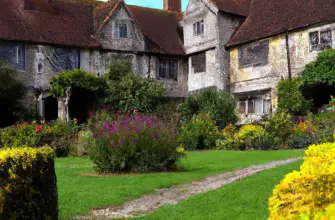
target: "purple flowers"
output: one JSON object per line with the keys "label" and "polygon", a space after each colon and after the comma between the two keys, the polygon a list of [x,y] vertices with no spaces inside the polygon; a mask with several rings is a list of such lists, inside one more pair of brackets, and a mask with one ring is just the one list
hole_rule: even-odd
{"label": "purple flowers", "polygon": [[[155,118],[149,116],[145,116],[138,114],[132,116],[119,115],[112,121],[105,121],[100,125],[95,126],[94,130],[92,131],[96,140],[101,141],[108,143],[111,148],[119,149],[124,146],[135,143],[140,135],[146,129],[158,129],[158,123],[155,123]],[[154,139],[158,139],[159,137],[157,133],[153,133]]]}

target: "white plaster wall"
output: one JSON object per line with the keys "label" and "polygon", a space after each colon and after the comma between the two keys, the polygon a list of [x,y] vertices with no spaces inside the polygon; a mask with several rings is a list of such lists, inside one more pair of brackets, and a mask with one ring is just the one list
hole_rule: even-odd
{"label": "white plaster wall", "polygon": [[220,89],[222,89],[224,85],[223,86],[223,81],[218,79],[216,63],[216,55],[217,51],[215,50],[209,50],[207,51],[206,52],[206,72],[196,73],[194,73],[194,70],[192,66],[192,59],[193,58],[189,57],[189,69],[188,84],[188,88],[190,92],[210,87],[215,86],[216,86]]}
{"label": "white plaster wall", "polygon": [[[217,14],[218,10],[212,2],[208,0],[190,0],[187,9],[184,13],[183,29],[184,33],[184,47],[187,55],[189,54],[208,49],[208,48],[215,47],[218,43],[218,31]],[[204,35],[193,36],[193,24],[199,20],[204,20]]]}

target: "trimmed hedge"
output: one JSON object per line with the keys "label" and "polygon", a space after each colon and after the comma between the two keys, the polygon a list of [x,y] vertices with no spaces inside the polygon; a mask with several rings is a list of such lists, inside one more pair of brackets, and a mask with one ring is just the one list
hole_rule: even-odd
{"label": "trimmed hedge", "polygon": [[299,172],[295,171],[287,175],[281,183],[275,187],[272,197],[269,198],[269,207],[270,215],[269,220],[294,219],[308,219],[313,220],[330,219],[335,219],[335,154],[335,143],[327,143],[319,145],[311,145],[305,152],[305,156],[304,161]]}
{"label": "trimmed hedge", "polygon": [[54,151],[49,147],[45,146],[41,148],[30,148],[26,147],[20,148],[12,148],[0,150],[0,219],[13,220],[23,219],[36,220],[48,219],[49,220],[58,220],[58,198],[56,182],[56,177],[54,165]]}

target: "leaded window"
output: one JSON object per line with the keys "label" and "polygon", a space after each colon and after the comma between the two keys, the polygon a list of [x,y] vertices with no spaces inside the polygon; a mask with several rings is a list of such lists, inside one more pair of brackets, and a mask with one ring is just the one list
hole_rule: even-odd
{"label": "leaded window", "polygon": [[199,21],[193,24],[193,35],[195,36],[204,34],[204,21],[202,20],[200,21]]}
{"label": "leaded window", "polygon": [[178,74],[178,62],[177,60],[169,59],[158,59],[157,67],[158,65],[157,72],[157,78],[160,79],[168,79],[177,80]]}
{"label": "leaded window", "polygon": [[332,30],[328,29],[326,30],[316,31],[309,33],[310,41],[310,51],[321,51],[323,50],[332,48]]}
{"label": "leaded window", "polygon": [[2,59],[6,62],[13,66],[15,68],[20,71],[25,71],[25,44],[16,42],[0,42],[0,59]]}
{"label": "leaded window", "polygon": [[192,67],[194,71],[194,73],[206,72],[206,52],[202,52],[192,56],[191,59],[192,63]]}

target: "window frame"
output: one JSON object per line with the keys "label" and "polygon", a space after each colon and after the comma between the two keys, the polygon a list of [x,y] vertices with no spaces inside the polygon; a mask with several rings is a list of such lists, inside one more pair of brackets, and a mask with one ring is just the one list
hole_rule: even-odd
{"label": "window frame", "polygon": [[[9,64],[19,72],[25,72],[26,70],[26,44],[22,42],[14,41],[1,41],[0,44],[4,44],[4,50],[0,50],[8,54],[12,54],[12,56],[8,56],[0,57],[2,59],[7,63]],[[20,53],[21,51],[22,55],[20,57]]]}
{"label": "window frame", "polygon": [[[271,98],[269,98],[267,94],[264,94],[255,96],[259,98],[257,98],[250,96],[241,96],[237,98],[237,109],[239,113],[247,116],[248,115],[267,115],[271,114],[271,108],[272,110],[271,101],[272,103]],[[260,106],[259,106],[261,111],[260,112],[256,112],[256,109],[260,109],[255,107],[257,102],[256,100],[261,100]],[[268,109],[265,109],[265,105],[266,103],[270,103],[270,105]],[[249,107],[250,103],[252,103],[252,109],[253,111],[251,113]],[[242,105],[244,108],[244,112],[240,111],[243,109],[241,109]]]}
{"label": "window frame", "polygon": [[[158,59],[157,57],[156,68],[156,79],[159,80],[178,81],[179,69],[179,60],[177,59],[160,57]],[[161,74],[160,69],[161,71],[161,62],[165,61],[165,77],[162,77]],[[174,67],[173,67],[175,70],[174,76],[171,77],[171,71],[170,73],[172,63],[174,63]]]}
{"label": "window frame", "polygon": [[[261,40],[256,43],[245,45],[238,47],[238,61],[239,69],[256,66],[260,66],[267,65],[269,62],[270,43],[269,39],[264,39],[266,40]],[[267,50],[266,56],[266,61],[265,61],[262,59],[251,62],[242,62],[242,59],[247,59],[245,58],[244,57],[244,50],[248,50],[249,49],[253,50],[258,47],[262,46],[263,45],[264,49]]]}
{"label": "window frame", "polygon": [[[119,21],[118,26],[119,39],[124,39],[128,38],[128,25],[124,22],[120,22]],[[124,34],[126,35],[123,35]]]}
{"label": "window frame", "polygon": [[204,29],[205,31],[204,24],[204,19],[201,20],[194,23],[193,24],[193,36],[197,36],[204,35]]}
{"label": "window frame", "polygon": [[[312,52],[317,52],[322,51],[329,48],[323,46],[327,45],[325,43],[323,44],[322,42],[321,33],[330,32],[331,39],[330,44],[330,48],[333,48],[333,36],[334,38],[333,30],[329,28],[327,29],[322,29],[309,32],[309,51]],[[314,34],[317,33],[317,40],[318,38],[317,44],[312,44],[312,35]]]}
{"label": "window frame", "polygon": [[[191,66],[193,70],[194,75],[195,74],[199,73],[203,73],[207,71],[207,51],[205,51],[191,55]],[[197,62],[201,64],[198,64],[200,67],[195,66],[195,64],[194,60],[194,59],[198,59],[199,60],[195,60]],[[200,60],[202,58],[204,58],[204,63],[201,63]],[[204,57],[199,56],[202,55],[202,53]]]}

